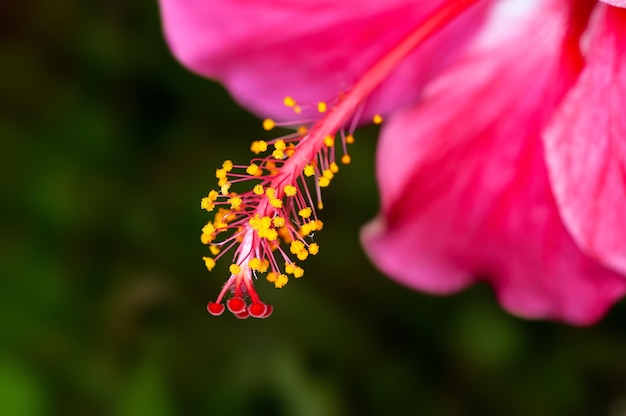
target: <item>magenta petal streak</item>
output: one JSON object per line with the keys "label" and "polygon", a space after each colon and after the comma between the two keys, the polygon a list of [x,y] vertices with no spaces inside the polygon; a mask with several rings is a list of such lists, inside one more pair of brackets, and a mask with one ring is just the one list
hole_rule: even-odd
{"label": "magenta petal streak", "polygon": [[492,283],[503,306],[512,313],[531,318],[552,318],[583,326],[597,321],[614,301],[626,293],[626,280],[591,259],[579,249],[562,223],[550,186],[545,162],[541,131],[573,80],[560,60],[560,48],[568,27],[562,1],[541,1],[537,9],[521,15],[519,10],[507,15],[504,8],[479,40],[461,59],[430,86],[421,104],[394,117],[383,130],[378,152],[378,178],[382,200],[382,211],[379,217],[363,229],[362,238],[370,257],[383,271],[402,283],[420,290],[443,294],[464,288],[479,277]]}
{"label": "magenta petal streak", "polygon": [[608,6],[598,6],[592,20],[591,33],[587,63],[577,83],[565,99],[552,124],[545,135],[546,157],[553,190],[561,213],[567,227],[580,247],[591,257],[621,273],[626,275],[626,33],[626,10]]}

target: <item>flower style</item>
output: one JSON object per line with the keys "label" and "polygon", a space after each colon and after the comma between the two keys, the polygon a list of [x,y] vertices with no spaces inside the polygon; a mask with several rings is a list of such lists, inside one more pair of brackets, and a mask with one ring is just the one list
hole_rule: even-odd
{"label": "flower style", "polygon": [[[255,152],[273,148],[272,154],[239,166],[227,161],[217,173],[220,191],[213,191],[202,202],[203,208],[219,208],[214,221],[203,228],[203,240],[217,257],[236,246],[230,279],[208,311],[219,315],[225,308],[221,302],[232,292],[226,306],[238,316],[266,317],[272,309],[259,300],[251,284],[256,274],[270,270],[267,278],[279,287],[286,283],[286,275],[302,276],[303,270],[293,262],[319,250],[306,235],[322,227],[314,208],[323,188],[337,171],[336,136],[342,142],[342,162],[349,162],[347,147],[357,124],[385,116],[377,158],[382,205],[380,215],[363,229],[362,240],[373,262],[392,278],[417,289],[439,294],[452,293],[481,278],[492,283],[503,306],[513,313],[529,318],[550,318],[581,325],[595,323],[626,290],[626,181],[626,120],[622,115],[626,100],[626,12],[623,0],[502,0],[357,2],[161,0],[166,36],[175,55],[192,70],[222,81],[239,101],[259,114],[291,121],[300,130],[284,138],[252,144]],[[239,195],[230,191],[230,185],[253,179],[251,189]],[[215,259],[206,257],[207,268],[211,269]]]}

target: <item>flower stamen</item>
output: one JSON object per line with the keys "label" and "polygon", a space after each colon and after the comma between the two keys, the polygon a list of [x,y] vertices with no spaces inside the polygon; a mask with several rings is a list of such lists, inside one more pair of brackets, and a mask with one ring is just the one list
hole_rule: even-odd
{"label": "flower stamen", "polygon": [[[339,161],[348,165],[351,161],[346,145],[354,143],[354,132],[361,117],[365,102],[371,93],[410,51],[478,0],[459,0],[446,2],[400,43],[374,65],[348,91],[341,93],[336,100],[316,103],[319,120],[278,123],[271,119],[264,119],[263,128],[267,131],[296,124],[296,132],[269,141],[257,140],[252,143],[250,149],[256,156],[248,165],[236,165],[226,160],[216,172],[218,191],[214,190],[201,200],[201,208],[215,213],[213,220],[202,228],[201,242],[210,246],[212,257],[203,257],[207,270],[213,270],[218,259],[233,250],[233,261],[229,267],[230,276],[215,301],[207,304],[207,311],[213,315],[220,315],[227,309],[237,317],[243,319],[248,317],[265,318],[271,315],[273,307],[261,301],[254,288],[253,281],[260,274],[267,273],[265,278],[277,288],[282,288],[289,282],[289,276],[300,279],[304,274],[304,269],[295,263],[294,258],[300,261],[319,253],[319,245],[313,241],[314,233],[323,229],[323,224],[318,218],[315,207],[322,210],[321,188],[327,187],[338,172],[336,140],[340,140],[343,153]],[[299,114],[302,108],[293,97],[288,96],[282,102]],[[244,183],[250,186],[242,193],[231,191]],[[383,122],[382,115],[376,114],[371,119],[376,125]],[[310,190],[310,186],[315,186],[315,199]]]}

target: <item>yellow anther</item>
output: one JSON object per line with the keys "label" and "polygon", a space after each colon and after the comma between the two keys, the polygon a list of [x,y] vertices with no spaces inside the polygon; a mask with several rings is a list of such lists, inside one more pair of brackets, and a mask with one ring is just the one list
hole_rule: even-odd
{"label": "yellow anther", "polygon": [[295,266],[294,271],[293,273],[295,278],[299,278],[303,276],[304,272],[304,271],[301,267],[297,266]]}
{"label": "yellow anther", "polygon": [[351,162],[351,158],[350,155],[346,154],[344,154],[341,159],[341,162],[344,164],[349,164]]}
{"label": "yellow anther", "polygon": [[328,147],[332,147],[334,146],[334,142],[335,140],[334,136],[331,136],[329,135],[324,138],[324,144]]}
{"label": "yellow anther", "polygon": [[250,226],[254,229],[258,229],[260,224],[260,219],[257,213],[254,217],[250,218],[248,222]]}
{"label": "yellow anther", "polygon": [[233,162],[230,160],[225,160],[222,165],[223,169],[229,172],[232,170],[233,166]]}
{"label": "yellow anther", "polygon": [[215,206],[212,200],[208,197],[204,197],[201,201],[201,209],[204,209],[209,212],[213,210]]}
{"label": "yellow anther", "polygon": [[272,219],[273,226],[277,228],[280,228],[284,226],[286,221],[285,222],[285,218],[280,216],[277,216]]}
{"label": "yellow anther", "polygon": [[310,226],[314,223],[306,223],[302,225],[300,231],[302,236],[309,235],[314,231],[312,227]]}
{"label": "yellow anther", "polygon": [[382,116],[379,114],[377,114],[373,116],[373,123],[377,125],[381,124],[383,120]]}
{"label": "yellow anther", "polygon": [[220,169],[216,169],[216,173],[215,174],[216,178],[220,179],[228,177],[227,176],[227,170],[223,168],[218,168]]}
{"label": "yellow anther", "polygon": [[240,273],[241,271],[241,269],[239,265],[233,263],[233,264],[230,265],[229,270],[231,274],[236,275]]}
{"label": "yellow anther", "polygon": [[281,199],[275,198],[270,200],[270,204],[275,208],[279,209],[283,207],[283,202]]}
{"label": "yellow anther", "polygon": [[218,231],[222,229],[227,228],[228,224],[220,218],[215,217],[217,218],[214,220],[214,224],[215,226]]}
{"label": "yellow anther", "polygon": [[291,242],[290,249],[291,253],[296,254],[302,250],[304,249],[304,244],[303,242],[299,240],[296,240]]}
{"label": "yellow anther", "polygon": [[206,234],[212,234],[216,231],[214,226],[212,223],[208,223],[202,228],[202,232]]}
{"label": "yellow anther", "polygon": [[280,150],[284,150],[286,149],[286,145],[284,141],[285,140],[278,139],[274,144],[275,149]]}
{"label": "yellow anther", "polygon": [[290,96],[286,96],[283,101],[284,105],[291,108],[292,106],[293,108],[296,104],[296,101]]}
{"label": "yellow anther", "polygon": [[254,163],[252,163],[247,167],[246,172],[247,173],[250,175],[255,176],[260,173],[261,168],[260,170],[259,166]]}
{"label": "yellow anther", "polygon": [[346,143],[351,144],[353,144],[355,141],[354,135],[350,134],[348,135],[347,135],[345,139]]}
{"label": "yellow anther", "polygon": [[333,178],[334,176],[333,170],[331,169],[327,169],[323,171],[322,174],[323,177],[328,179],[329,180]]}
{"label": "yellow anther", "polygon": [[264,188],[261,184],[258,184],[254,186],[253,190],[254,194],[259,195],[263,195],[265,191]]}
{"label": "yellow anther", "polygon": [[266,234],[265,237],[268,241],[275,241],[278,237],[278,232],[274,229],[268,229]]}
{"label": "yellow anther", "polygon": [[339,169],[338,165],[334,162],[332,162],[329,167],[329,170],[334,174],[338,172],[339,170]]}
{"label": "yellow anther", "polygon": [[275,282],[274,283],[276,288],[280,288],[284,287],[287,283],[288,282],[288,278],[285,274],[281,274],[279,275],[278,275]]}
{"label": "yellow anther", "polygon": [[266,279],[268,282],[273,283],[277,281],[278,275],[278,274],[274,272],[271,272],[267,274]]}
{"label": "yellow anther", "polygon": [[262,273],[266,272],[269,266],[269,262],[267,259],[263,259],[261,262],[261,264],[259,267],[258,271],[261,273]]}
{"label": "yellow anther", "polygon": [[259,219],[259,227],[262,228],[268,229],[271,225],[271,219],[269,216],[265,216]]}
{"label": "yellow anther", "polygon": [[273,129],[276,125],[275,122],[271,119],[268,118],[263,121],[263,126],[264,130],[268,131]]}
{"label": "yellow anther", "polygon": [[228,182],[227,182],[222,185],[221,186],[221,194],[223,195],[227,195],[229,191],[231,184]]}
{"label": "yellow anther", "polygon": [[213,234],[206,233],[202,233],[200,238],[202,243],[205,244],[210,244],[214,239],[215,238]]}
{"label": "yellow anther", "polygon": [[319,245],[316,243],[311,243],[308,248],[310,254],[313,255],[317,255],[319,252]]}
{"label": "yellow anther", "polygon": [[289,263],[285,265],[285,272],[288,274],[293,274],[295,278],[299,278],[303,276],[304,272],[302,268],[298,266],[294,263]]}
{"label": "yellow anther", "polygon": [[228,222],[234,219],[235,215],[229,210],[228,209],[220,208],[216,214],[215,217],[215,221],[213,222],[223,221],[227,223]]}
{"label": "yellow anther", "polygon": [[211,245],[209,248],[211,254],[216,255],[220,253],[220,249],[219,247],[215,245]]}
{"label": "yellow anther", "polygon": [[324,102],[320,102],[317,104],[317,108],[318,112],[323,113],[325,113],[327,110],[327,104]]}
{"label": "yellow anther", "polygon": [[319,220],[315,220],[316,228],[317,231],[322,230],[323,226],[323,222],[322,221],[318,219]]}
{"label": "yellow anther", "polygon": [[300,114],[302,111],[301,107],[299,105],[295,105],[293,108],[293,109],[296,114]]}
{"label": "yellow anther", "polygon": [[297,188],[295,186],[291,185],[286,185],[284,188],[284,192],[286,196],[291,197],[295,196],[297,192]]}
{"label": "yellow anther", "polygon": [[214,259],[209,257],[202,257],[203,261],[204,260],[206,268],[210,271],[214,268],[216,263]]}
{"label": "yellow anther", "polygon": [[302,136],[306,135],[308,131],[308,128],[305,126],[299,126],[297,130],[298,134]]}
{"label": "yellow anther", "polygon": [[251,259],[248,264],[249,264],[249,266],[252,270],[256,270],[258,271],[262,264],[261,259],[254,257],[256,258]]}
{"label": "yellow anther", "polygon": [[310,207],[306,207],[306,208],[301,209],[298,213],[299,216],[306,219],[310,217],[312,213],[312,209]]}
{"label": "yellow anther", "polygon": [[238,197],[233,197],[228,200],[228,201],[231,205],[231,209],[237,209],[241,207],[242,202],[242,198],[237,196]]}
{"label": "yellow anther", "polygon": [[272,187],[268,187],[265,192],[266,196],[271,199],[275,197],[276,191],[276,189]]}
{"label": "yellow anther", "polygon": [[302,261],[306,260],[309,254],[307,250],[303,249],[304,250],[299,251],[296,255],[297,258]]}
{"label": "yellow anther", "polygon": [[304,171],[305,176],[309,177],[314,175],[315,171],[313,166],[309,164],[305,166]]}
{"label": "yellow anther", "polygon": [[315,231],[319,230],[320,229],[317,221],[311,221],[313,222],[306,223],[301,226],[301,230],[302,235],[309,235]]}
{"label": "yellow anther", "polygon": [[318,206],[318,210],[322,210],[324,206],[322,201],[318,201],[317,206]]}
{"label": "yellow anther", "polygon": [[252,144],[250,149],[253,153],[258,154],[267,150],[268,146],[266,142],[261,140],[259,141],[254,141]]}
{"label": "yellow anther", "polygon": [[277,149],[272,152],[272,155],[275,159],[280,160],[284,159],[285,156],[284,151]]}

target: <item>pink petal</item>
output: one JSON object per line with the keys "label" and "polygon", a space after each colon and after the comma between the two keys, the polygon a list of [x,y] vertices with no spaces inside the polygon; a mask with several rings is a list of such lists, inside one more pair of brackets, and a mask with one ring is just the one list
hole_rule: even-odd
{"label": "pink petal", "polygon": [[626,10],[603,6],[599,6],[592,22],[588,61],[577,83],[565,99],[545,136],[546,155],[552,187],[564,222],[581,249],[591,257],[622,274],[626,274]]}
{"label": "pink petal", "polygon": [[600,0],[607,4],[619,7],[626,7],[626,0]]}
{"label": "pink petal", "polygon": [[[293,112],[282,105],[283,98],[288,95],[303,103],[315,104],[319,101],[335,99],[340,92],[344,91],[370,66],[418,25],[442,0],[419,1],[407,0],[373,1],[347,0],[276,0],[268,1],[246,0],[160,0],[166,38],[175,56],[185,65],[199,74],[220,80],[242,104],[261,114],[282,118],[294,117]],[[486,4],[474,8],[412,54],[387,82],[384,89],[374,94],[374,108],[365,113],[383,112],[415,99],[419,87],[449,62],[477,28]]]}
{"label": "pink petal", "polygon": [[601,317],[612,303],[626,292],[626,279],[596,263],[580,251],[561,222],[549,185],[539,132],[573,79],[562,68],[560,45],[567,29],[566,13],[561,2],[541,0],[530,14],[496,15],[495,26],[486,31],[474,48],[432,86],[422,104],[393,118],[384,129],[378,152],[378,177],[382,195],[382,214],[364,229],[361,239],[374,263],[393,278],[416,289],[443,294],[459,290],[481,277],[492,283],[503,306],[513,313],[532,318],[552,318],[580,325],[592,323]]}

